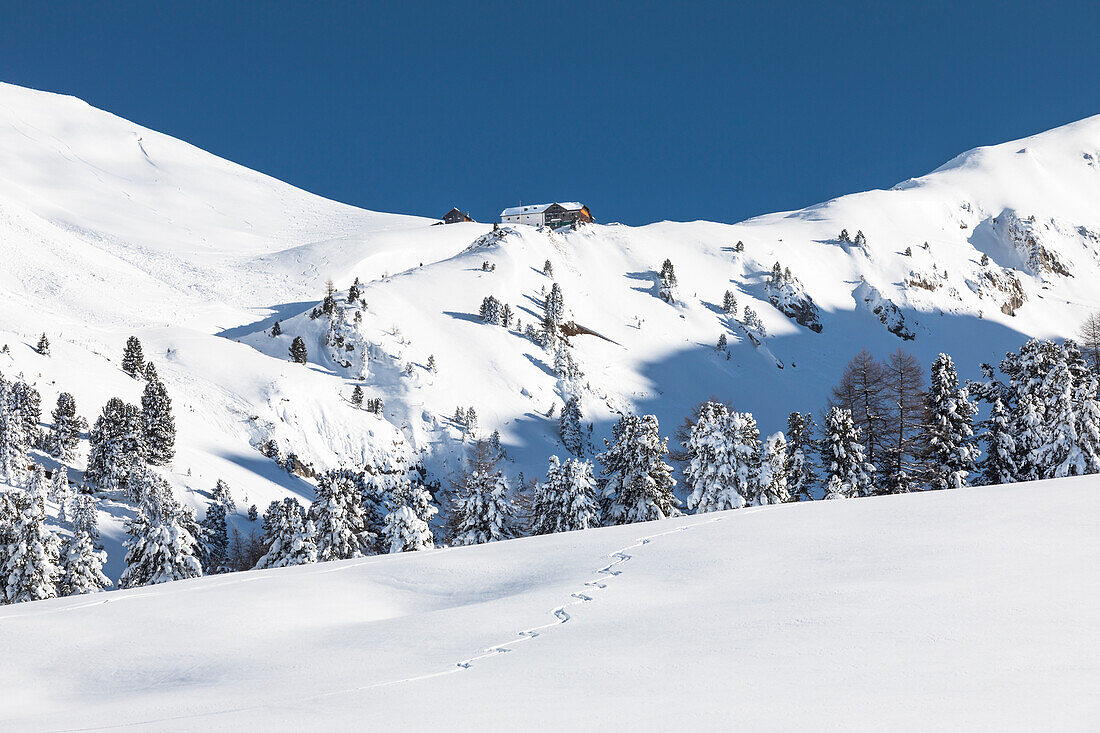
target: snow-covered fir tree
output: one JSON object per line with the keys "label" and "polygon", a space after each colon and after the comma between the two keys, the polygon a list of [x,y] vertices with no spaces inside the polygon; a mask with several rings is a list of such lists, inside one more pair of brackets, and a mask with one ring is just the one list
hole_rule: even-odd
{"label": "snow-covered fir tree", "polygon": [[1018,401],[1011,420],[1011,431],[1016,447],[1014,461],[1016,468],[1016,480],[1021,481],[1038,480],[1042,475],[1042,469],[1036,462],[1039,452],[1046,443],[1046,431],[1042,415],[1039,400],[1031,395],[1023,395]]}
{"label": "snow-covered fir tree", "polygon": [[107,558],[107,553],[95,541],[95,537],[86,530],[74,529],[72,536],[66,539],[62,545],[60,552],[62,572],[59,583],[59,594],[63,596],[72,596],[100,592],[113,584],[102,571]]}
{"label": "snow-covered fir tree", "polygon": [[383,549],[390,553],[422,550],[434,548],[434,539],[429,523],[438,511],[429,493],[420,483],[406,480],[392,495],[390,512],[386,515],[383,533]]}
{"label": "snow-covered fir tree", "polygon": [[308,357],[308,351],[304,341],[300,336],[295,336],[289,349],[289,354],[292,361],[296,363],[303,364],[307,363]]}
{"label": "snow-covered fir tree", "polygon": [[479,312],[479,316],[482,322],[494,325],[501,325],[501,318],[502,304],[498,299],[491,295],[483,298]]}
{"label": "snow-covered fir tree", "polygon": [[686,463],[683,470],[685,480],[691,491],[686,502],[688,509],[697,513],[739,508],[745,505],[746,497],[738,490],[746,488],[743,482],[739,487],[737,474],[739,469],[737,452],[735,448],[736,439],[727,407],[720,403],[709,401],[701,406],[697,417],[689,432],[685,446]]}
{"label": "snow-covered fir tree", "polygon": [[31,385],[24,381],[21,376],[8,384],[6,400],[14,418],[19,420],[22,426],[22,441],[27,450],[40,444],[41,440],[39,425],[41,421],[41,398],[39,392]]}
{"label": "snow-covered fir tree", "polygon": [[811,500],[819,479],[813,461],[815,443],[813,438],[814,422],[812,414],[793,412],[788,416],[787,426],[788,476],[791,501]]}
{"label": "snow-covered fir tree", "polygon": [[1010,430],[1010,415],[1001,398],[997,397],[994,401],[989,418],[982,423],[983,431],[980,437],[986,446],[985,455],[979,466],[982,483],[986,485],[997,485],[1015,482],[1017,474],[1016,457],[1016,441]]}
{"label": "snow-covered fir tree", "polygon": [[219,503],[225,506],[227,513],[231,513],[235,512],[236,508],[235,502],[232,496],[230,488],[224,480],[218,479],[214,488],[211,493],[211,501]]}
{"label": "snow-covered fir tree", "polygon": [[564,296],[558,283],[554,282],[544,301],[544,315],[542,325],[542,329],[549,344],[556,343],[560,326],[565,316]]}
{"label": "snow-covered fir tree", "polygon": [[737,301],[735,293],[730,290],[726,290],[723,298],[722,309],[724,313],[731,315],[736,315],[737,307]]}
{"label": "snow-covered fir tree", "polygon": [[134,483],[140,483],[140,501],[137,516],[126,523],[126,530],[129,538],[124,544],[127,548],[125,569],[119,583],[120,588],[132,588],[197,577],[203,574],[197,537],[198,529],[191,512],[180,505],[173,495],[170,485],[151,469],[145,469],[133,477]]}
{"label": "snow-covered fir tree", "polygon": [[974,445],[973,419],[977,411],[964,388],[960,388],[957,373],[950,356],[941,353],[932,365],[930,386],[927,398],[927,425],[930,484],[933,489],[959,488],[968,485],[970,474],[974,472],[979,449]]}
{"label": "snow-covered fir tree", "polygon": [[138,338],[134,336],[128,338],[125,346],[121,363],[122,370],[134,378],[139,378],[143,373],[145,364],[142,346]]}
{"label": "snow-covered fir tree", "polygon": [[824,437],[821,444],[822,461],[827,477],[826,498],[847,498],[874,494],[873,477],[874,467],[866,462],[859,429],[855,424],[850,411],[846,408],[832,407],[827,414],[824,429]]}
{"label": "snow-covered fir tree", "polygon": [[1078,444],[1084,463],[1084,474],[1091,474],[1100,473],[1100,401],[1091,398],[1085,400],[1078,406],[1077,415],[1077,426]]}
{"label": "snow-covered fir tree", "polygon": [[202,531],[200,546],[200,558],[206,574],[218,574],[228,572],[228,529],[226,519],[226,506],[218,502],[212,501],[207,504],[206,514],[200,524]]}
{"label": "snow-covered fir tree", "polygon": [[42,333],[36,347],[36,351],[41,355],[46,356],[50,356],[50,344],[46,334]]}
{"label": "snow-covered fir tree", "polygon": [[[131,475],[144,464],[145,452],[141,411],[136,406],[125,403],[120,398],[110,398],[89,434],[90,450],[85,479],[96,483],[106,490],[116,490],[126,487]],[[136,491],[130,491],[133,498],[138,498]]]}
{"label": "snow-covered fir tree", "polygon": [[773,504],[789,502],[791,498],[789,482],[788,447],[785,435],[781,432],[776,432],[768,437],[764,443],[759,482],[760,490],[757,496],[757,504]]}
{"label": "snow-covered fir tree", "polygon": [[509,486],[507,480],[497,466],[498,459],[486,440],[477,440],[470,447],[466,463],[453,481],[452,542],[457,545],[471,545],[508,539],[514,535],[514,508],[508,497]]}
{"label": "snow-covered fir tree", "polygon": [[436,361],[434,354],[430,354],[426,363],[426,366],[429,372],[433,374],[437,373],[438,369]]}
{"label": "snow-covered fir tree", "polygon": [[24,422],[16,409],[12,391],[12,384],[0,377],[0,479],[14,486],[22,486],[25,480],[28,444]]}
{"label": "snow-covered fir tree", "polygon": [[537,535],[586,529],[599,526],[600,514],[599,494],[593,474],[592,464],[587,461],[576,459],[567,459],[563,465],[553,454],[549,459],[549,465],[545,480],[537,486],[532,513],[532,533]]}
{"label": "snow-covered fir tree", "polygon": [[470,406],[465,412],[463,424],[467,433],[471,436],[476,437],[479,427],[477,414],[473,406]]}
{"label": "snow-covered fir tree", "polygon": [[69,483],[67,466],[62,465],[55,469],[51,478],[48,494],[48,498],[59,506],[59,520],[63,522],[68,521],[72,516],[72,508],[73,494]]}
{"label": "snow-covered fir tree", "polygon": [[31,495],[44,501],[49,497],[51,490],[51,483],[45,472],[45,468],[40,462],[35,464],[27,489]]}
{"label": "snow-covered fir tree", "polygon": [[548,258],[544,263],[542,274],[548,277],[553,278],[553,266],[550,260]]}
{"label": "snow-covered fir tree", "polygon": [[563,445],[575,456],[583,458],[586,440],[582,425],[583,417],[580,408],[579,398],[574,395],[567,400],[559,417],[559,431]]}
{"label": "snow-covered fir tree", "polygon": [[52,424],[45,439],[45,446],[51,455],[62,460],[71,460],[75,457],[81,434],[87,427],[86,421],[77,415],[75,399],[69,392],[61,392],[58,397],[56,405],[51,414]]}
{"label": "snow-covered fir tree", "polygon": [[364,398],[364,394],[361,385],[355,385],[352,392],[351,399],[351,403],[356,407],[362,407]]}
{"label": "snow-covered fir tree", "polygon": [[663,461],[668,452],[667,439],[660,437],[658,419],[652,415],[622,415],[612,430],[612,441],[605,441],[607,450],[596,459],[602,464],[604,524],[624,524],[665,518],[679,515],[679,502],[673,492],[676,483],[670,466]]}
{"label": "snow-covered fir tree", "polygon": [[370,554],[374,538],[367,525],[359,487],[346,472],[331,471],[321,475],[316,498],[309,510],[309,517],[314,527],[314,541],[317,552],[317,560],[321,562],[355,558]]}
{"label": "snow-covered fir tree", "polygon": [[61,541],[45,524],[46,518],[44,496],[37,496],[27,492],[15,492],[9,505],[12,512],[9,543],[3,553],[4,562],[0,577],[4,584],[4,597],[7,603],[17,603],[57,597],[59,581],[61,577],[60,556]]}
{"label": "snow-covered fir tree", "polygon": [[1042,412],[1044,420],[1044,442],[1032,452],[1032,463],[1039,468],[1039,478],[1059,478],[1086,474],[1086,460],[1079,444],[1073,379],[1069,366],[1065,361],[1058,361],[1046,375],[1042,392],[1046,399]]}
{"label": "snow-covered fir tree", "polygon": [[673,265],[669,259],[665,259],[659,274],[659,297],[667,303],[671,303],[675,302],[675,292],[677,284],[677,280]]}
{"label": "snow-covered fir tree", "polygon": [[276,337],[282,334],[282,329],[280,321],[276,320],[272,325],[270,333],[272,337]]}
{"label": "snow-covered fir tree", "polygon": [[263,516],[264,536],[263,540],[264,554],[255,565],[258,569],[290,566],[317,562],[317,551],[313,536],[313,527],[301,505],[293,497],[286,497],[282,502],[273,501]]}
{"label": "snow-covered fir tree", "polygon": [[175,443],[176,431],[172,408],[172,402],[163,383],[158,379],[153,378],[147,382],[141,399],[142,409],[142,433],[145,451],[145,460],[152,465],[168,465],[175,455]]}

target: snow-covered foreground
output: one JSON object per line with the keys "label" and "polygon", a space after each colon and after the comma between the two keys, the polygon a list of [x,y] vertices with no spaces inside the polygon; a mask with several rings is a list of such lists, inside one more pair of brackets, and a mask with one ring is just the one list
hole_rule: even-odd
{"label": "snow-covered foreground", "polygon": [[0,609],[0,729],[59,730],[137,727],[150,730],[290,730],[370,728],[392,730],[671,730],[1095,730],[1100,717],[1100,611],[1095,571],[1100,557],[1100,479],[1094,477],[1008,486],[759,508],[470,547],[215,577],[90,597],[61,599]]}

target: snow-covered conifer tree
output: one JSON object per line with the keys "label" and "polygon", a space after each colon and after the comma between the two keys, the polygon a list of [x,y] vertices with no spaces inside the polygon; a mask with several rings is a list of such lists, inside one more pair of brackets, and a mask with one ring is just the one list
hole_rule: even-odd
{"label": "snow-covered conifer tree", "polygon": [[814,488],[819,484],[813,460],[815,442],[813,437],[814,423],[812,413],[791,412],[787,423],[789,488],[792,501],[812,500]]}
{"label": "snow-covered conifer tree", "polygon": [[824,438],[821,445],[822,461],[827,473],[828,479],[826,498],[847,498],[859,496],[868,496],[874,493],[872,478],[874,468],[865,461],[859,428],[854,423],[851,412],[845,408],[832,407],[827,414],[824,430]]}
{"label": "snow-covered conifer tree", "polygon": [[964,388],[959,387],[958,376],[950,356],[941,353],[933,363],[931,373],[931,383],[927,398],[928,468],[931,478],[931,487],[935,489],[957,488],[968,485],[968,477],[974,470],[978,452],[974,444],[973,419],[977,411]]}
{"label": "snow-covered conifer tree", "polygon": [[[141,413],[136,406],[130,405],[117,398],[110,398],[89,434],[90,450],[87,468],[84,475],[87,480],[97,483],[105,489],[114,490],[125,488],[132,474],[144,464],[145,451]],[[137,491],[131,491],[133,498],[137,499]]]}
{"label": "snow-covered conifer tree", "polygon": [[144,359],[142,345],[136,336],[130,336],[127,341],[124,350],[121,365],[122,370],[134,378],[138,378],[142,373],[144,369]]}
{"label": "snow-covered conifer tree", "polygon": [[764,444],[759,483],[760,489],[757,500],[758,504],[772,504],[788,502],[791,498],[789,483],[788,447],[785,435],[781,432],[776,432],[768,437]]}
{"label": "snow-covered conifer tree", "polygon": [[300,336],[295,336],[290,347],[289,352],[292,361],[296,363],[303,364],[307,363],[308,357],[308,351],[304,341]]}
{"label": "snow-covered conifer tree", "polygon": [[514,509],[508,497],[508,481],[497,467],[497,459],[487,441],[477,440],[471,445],[466,464],[455,480],[453,488],[452,540],[455,545],[469,545],[497,541],[514,536]]}
{"label": "snow-covered conifer tree", "polygon": [[314,540],[317,551],[317,560],[321,562],[356,558],[369,554],[375,536],[368,530],[360,490],[345,472],[331,471],[320,476],[316,499],[310,507],[309,516],[314,526]]}
{"label": "snow-covered conifer tree", "polygon": [[470,406],[465,413],[463,422],[466,432],[471,436],[476,437],[478,430],[478,417],[474,407]]}
{"label": "snow-covered conifer tree", "polygon": [[50,356],[50,344],[46,334],[42,333],[36,347],[36,352],[44,356]]}
{"label": "snow-covered conifer tree", "polygon": [[27,490],[34,497],[44,501],[49,497],[51,490],[51,483],[45,472],[45,467],[39,462],[35,464]]}
{"label": "snow-covered conifer tree", "polygon": [[438,511],[428,491],[418,482],[406,480],[393,492],[391,499],[392,509],[386,516],[383,532],[385,551],[391,553],[429,549],[434,548],[434,538],[428,523]]}
{"label": "snow-covered conifer tree", "polygon": [[236,510],[235,502],[231,494],[230,488],[224,480],[218,479],[215,486],[211,494],[211,501],[220,503],[226,507],[227,513],[232,513]]}
{"label": "snow-covered conifer tree", "polygon": [[543,331],[550,344],[556,343],[560,326],[565,316],[565,309],[563,293],[558,283],[554,282],[549,293],[545,299],[544,306]]}
{"label": "snow-covered conifer tree", "polygon": [[72,514],[72,504],[73,496],[68,479],[67,467],[63,465],[55,469],[51,478],[48,498],[59,505],[59,520],[63,522],[68,521]]}
{"label": "snow-covered conifer tree", "polygon": [[280,321],[276,320],[272,326],[270,333],[272,337],[276,337],[282,334],[282,329]]}
{"label": "snow-covered conifer tree", "polygon": [[86,530],[74,529],[73,534],[61,546],[61,560],[62,572],[59,584],[59,594],[63,596],[79,595],[100,592],[113,584],[103,572],[103,566],[107,559],[107,553],[95,541],[93,535]]}
{"label": "snow-covered conifer tree", "polygon": [[692,490],[686,502],[689,509],[697,513],[739,508],[745,505],[747,499],[738,490],[736,475],[738,466],[734,443],[737,437],[733,434],[728,408],[720,403],[709,401],[700,406],[698,417],[690,429],[685,446],[686,465],[683,470],[686,482]]}
{"label": "snow-covered conifer tree", "polygon": [[1032,462],[1039,470],[1039,478],[1058,478],[1086,474],[1086,459],[1080,448],[1077,430],[1077,419],[1074,401],[1074,387],[1069,365],[1064,361],[1059,361],[1045,376],[1043,392],[1047,400],[1043,408],[1045,440],[1032,453]]}
{"label": "snow-covered conifer tree", "polygon": [[1015,482],[1017,473],[1016,458],[1016,441],[1010,431],[1009,414],[1001,398],[996,397],[989,418],[983,424],[984,430],[980,438],[986,445],[985,455],[980,464],[982,483],[986,485],[997,485]]}
{"label": "snow-covered conifer tree", "polygon": [[142,434],[145,450],[145,460],[152,465],[165,465],[170,463],[175,454],[175,438],[176,432],[171,400],[163,383],[158,379],[150,379],[146,385],[141,399],[142,409]]}
{"label": "snow-covered conifer tree", "polygon": [[317,562],[317,552],[313,537],[313,527],[301,506],[295,499],[288,497],[281,502],[273,501],[263,516],[264,535],[263,542],[265,553],[256,564],[256,568],[283,567]]}
{"label": "snow-covered conifer tree", "polygon": [[226,509],[225,505],[215,501],[210,501],[207,507],[205,516],[200,524],[202,531],[200,554],[202,564],[206,574],[217,574],[228,572],[228,529],[226,519]]}
{"label": "snow-covered conifer tree", "polygon": [[592,471],[592,463],[576,459],[568,459],[561,465],[557,456],[551,456],[545,481],[537,486],[532,513],[532,534],[545,534],[586,529],[599,526],[600,506],[598,491]]}
{"label": "snow-covered conifer tree", "polygon": [[660,280],[659,289],[659,297],[666,302],[671,303],[675,302],[675,292],[677,281],[673,265],[669,259],[666,259],[663,264],[659,276]]}
{"label": "snow-covered conifer tree", "polygon": [[14,486],[22,486],[25,480],[28,446],[24,423],[14,404],[12,393],[12,384],[0,378],[0,478]]}
{"label": "snow-covered conifer tree", "polygon": [[567,400],[559,418],[559,426],[560,436],[563,444],[574,456],[583,457],[585,444],[585,436],[582,426],[582,416],[578,397],[574,395]]}
{"label": "snow-covered conifer tree", "polygon": [[351,399],[351,403],[356,407],[361,407],[364,399],[364,394],[361,385],[355,385],[352,392]]}
{"label": "snow-covered conifer tree", "polygon": [[134,483],[140,483],[141,498],[137,516],[127,522],[126,529],[129,539],[124,543],[127,548],[125,569],[119,583],[120,588],[131,588],[196,577],[203,575],[196,532],[188,528],[194,526],[194,517],[176,501],[168,482],[147,468],[133,477]]}
{"label": "snow-covered conifer tree", "polygon": [[87,427],[86,421],[77,415],[75,400],[70,393],[62,392],[58,397],[56,406],[51,414],[52,425],[46,437],[45,444],[46,448],[53,456],[62,460],[71,460],[75,457],[81,434]]}
{"label": "snow-covered conifer tree", "polygon": [[12,512],[9,543],[4,554],[4,563],[0,576],[4,583],[4,596],[7,603],[16,603],[54,598],[58,595],[58,583],[61,577],[60,556],[61,543],[58,537],[46,527],[44,497],[26,492],[15,492],[9,504]]}
{"label": "snow-covered conifer tree", "polygon": [[727,314],[732,315],[736,315],[737,307],[737,301],[735,293],[730,290],[726,290],[723,299],[722,310]]}
{"label": "snow-covered conifer tree", "polygon": [[665,518],[679,515],[679,503],[673,492],[676,481],[672,477],[672,468],[662,460],[668,453],[667,438],[660,438],[657,418],[652,415],[639,416],[623,414],[612,430],[612,441],[605,441],[607,450],[598,457],[605,480],[603,487],[604,524],[624,524]]}

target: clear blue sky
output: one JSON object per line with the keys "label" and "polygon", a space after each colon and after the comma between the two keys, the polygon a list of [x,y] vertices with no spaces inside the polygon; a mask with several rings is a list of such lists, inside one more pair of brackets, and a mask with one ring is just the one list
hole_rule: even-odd
{"label": "clear blue sky", "polygon": [[0,0],[0,80],[80,96],[92,104],[325,196],[371,209],[438,216],[455,204],[486,221],[516,201],[585,200],[599,220],[641,223],[663,219],[736,221],[757,214],[800,207],[845,193],[889,185],[932,169],[966,148],[1009,140],[1100,112],[1100,1],[908,2],[496,2],[268,2],[108,3],[17,3]]}

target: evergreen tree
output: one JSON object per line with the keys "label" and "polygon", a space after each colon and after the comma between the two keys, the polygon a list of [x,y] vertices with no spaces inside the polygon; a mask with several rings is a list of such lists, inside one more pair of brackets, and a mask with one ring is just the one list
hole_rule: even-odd
{"label": "evergreen tree", "polygon": [[559,418],[559,427],[560,435],[563,445],[574,455],[581,458],[584,454],[585,436],[582,427],[582,421],[583,417],[580,410],[579,400],[576,396],[572,396],[566,401]]}
{"label": "evergreen tree", "polygon": [[175,424],[171,408],[172,402],[163,383],[159,379],[153,378],[147,382],[141,399],[142,409],[142,433],[145,450],[145,460],[152,465],[165,465],[170,463],[175,454]]}
{"label": "evergreen tree", "polygon": [[86,532],[93,540],[99,538],[98,524],[96,504],[94,497],[84,494],[79,494],[73,498],[72,503],[72,525],[74,533],[79,532]]}
{"label": "evergreen tree", "polygon": [[1045,443],[1046,433],[1041,413],[1041,407],[1037,399],[1030,395],[1024,395],[1018,402],[1011,421],[1011,432],[1016,444],[1015,464],[1016,468],[1016,480],[1021,481],[1037,480],[1042,477],[1041,468],[1036,462],[1040,450]]}
{"label": "evergreen tree", "polygon": [[496,325],[501,324],[501,313],[502,309],[500,301],[490,294],[489,296],[484,297],[479,312],[480,320],[485,323]]}
{"label": "evergreen tree", "polygon": [[67,467],[63,465],[54,470],[48,494],[49,498],[59,505],[59,521],[65,522],[72,514],[72,493],[68,478]]}
{"label": "evergreen tree", "polygon": [[33,497],[44,501],[49,497],[51,490],[51,483],[46,475],[44,466],[40,462],[35,464],[27,490]]}
{"label": "evergreen tree", "polygon": [[390,553],[431,549],[434,545],[434,539],[428,522],[438,511],[429,493],[421,484],[405,480],[392,495],[392,509],[386,516],[383,532],[384,549]]}
{"label": "evergreen tree", "polygon": [[677,284],[677,280],[672,263],[668,258],[663,263],[660,273],[659,295],[664,302],[673,303],[675,300],[675,289]]}
{"label": "evergreen tree", "polygon": [[317,562],[317,550],[313,537],[314,533],[312,523],[307,518],[300,504],[294,498],[288,497],[281,502],[273,501],[264,515],[264,532],[263,545],[265,552],[256,564],[256,568],[283,567]]}
{"label": "evergreen tree", "polygon": [[874,491],[872,479],[874,468],[866,461],[859,428],[855,424],[850,411],[840,407],[832,407],[827,414],[822,445],[822,461],[827,471],[828,481],[825,498],[846,498],[871,495]]}
{"label": "evergreen tree", "polygon": [[663,460],[668,453],[667,438],[660,438],[657,418],[652,415],[641,416],[623,415],[612,429],[613,441],[604,441],[608,449],[598,457],[605,477],[603,496],[605,524],[624,524],[665,518],[679,515],[679,503],[673,492],[676,481],[672,478],[672,469]]}
{"label": "evergreen tree", "polygon": [[190,510],[184,509],[176,500],[168,483],[149,469],[134,477],[135,482],[140,482],[140,503],[137,516],[127,522],[126,529],[129,538],[124,544],[127,548],[125,570],[119,582],[120,588],[131,588],[202,576],[203,570],[199,557],[200,551],[196,537],[199,531]]}
{"label": "evergreen tree", "polygon": [[723,331],[719,337],[716,346],[716,351],[722,352],[726,350],[728,346],[728,340],[726,335]]}
{"label": "evergreen tree", "polygon": [[45,333],[42,333],[36,347],[36,352],[44,356],[50,356],[50,343]]}
{"label": "evergreen tree", "polygon": [[745,505],[748,480],[747,472],[738,478],[738,470],[746,468],[740,464],[736,444],[738,437],[735,433],[730,414],[726,406],[709,400],[701,406],[699,413],[688,434],[685,446],[687,462],[683,470],[687,484],[692,490],[686,502],[689,509],[698,513],[740,508]]}
{"label": "evergreen tree", "polygon": [[773,504],[789,502],[791,498],[788,469],[788,447],[786,439],[782,432],[773,433],[765,442],[759,482],[760,486],[757,503],[762,504]]}
{"label": "evergreen tree", "polygon": [[994,401],[989,418],[982,425],[984,429],[980,439],[986,444],[985,456],[980,465],[982,483],[986,485],[998,485],[1016,482],[1017,469],[1016,462],[1016,442],[1010,430],[1009,412],[999,397]]}
{"label": "evergreen tree", "polygon": [[44,497],[18,491],[10,503],[12,514],[9,543],[4,554],[4,564],[0,577],[4,582],[4,596],[7,603],[16,603],[54,598],[58,595],[58,583],[61,577],[60,556],[60,539],[46,527]]}
{"label": "evergreen tree", "polygon": [[1069,365],[1064,361],[1060,361],[1047,373],[1043,393],[1048,399],[1043,409],[1045,441],[1033,452],[1033,462],[1039,469],[1039,478],[1059,478],[1086,474],[1086,459],[1080,448],[1074,399],[1074,387]]}
{"label": "evergreen tree", "polygon": [[41,398],[39,392],[31,385],[20,378],[11,383],[9,395],[10,407],[21,422],[23,427],[24,442],[27,449],[37,446],[41,441],[39,425],[41,421]]}
{"label": "evergreen tree", "polygon": [[563,293],[558,283],[554,282],[549,293],[546,297],[544,304],[544,316],[542,324],[543,330],[550,344],[555,343],[559,333],[559,328],[565,317],[565,309]]}
{"label": "evergreen tree", "polygon": [[464,423],[465,428],[468,434],[475,438],[478,430],[478,417],[475,410],[472,406],[467,409],[465,414]]}
{"label": "evergreen tree", "polygon": [[201,548],[200,547],[202,565],[207,574],[221,574],[229,571],[228,564],[228,529],[226,519],[226,505],[216,501],[212,501],[208,503],[205,516],[200,525],[202,529]]}
{"label": "evergreen tree", "polygon": [[964,388],[960,388],[954,364],[949,356],[941,353],[934,362],[932,368],[931,383],[926,402],[928,421],[927,425],[929,469],[933,489],[959,488],[968,485],[968,477],[974,471],[978,450],[974,444],[973,431],[973,418],[977,411]]}
{"label": "evergreen tree", "polygon": [[814,488],[818,485],[818,478],[812,458],[815,444],[813,434],[815,425],[811,413],[801,414],[793,411],[788,418],[787,439],[789,488],[792,501],[812,500]]}
{"label": "evergreen tree", "polygon": [[282,330],[280,321],[276,320],[272,326],[270,333],[272,337],[276,337],[282,334]]}
{"label": "evergreen tree", "polygon": [[235,502],[231,494],[230,488],[224,480],[218,479],[214,488],[211,493],[211,501],[219,503],[225,506],[227,513],[233,513],[236,509]]}
{"label": "evergreen tree", "polygon": [[320,476],[316,499],[309,509],[309,517],[314,527],[314,540],[317,552],[317,560],[321,562],[356,558],[369,554],[374,537],[366,525],[366,518],[359,489],[345,472],[331,471]]}
{"label": "evergreen tree", "polygon": [[537,486],[532,515],[532,533],[537,535],[586,529],[599,526],[600,506],[598,493],[590,462],[570,458],[562,465],[557,456],[551,456],[545,482]]}
{"label": "evergreen tree", "polygon": [[434,354],[430,354],[426,364],[428,371],[434,374],[438,371],[436,362]]}
{"label": "evergreen tree", "polygon": [[360,296],[360,292],[358,287],[358,283],[354,283],[348,290],[347,303],[354,303],[359,300]]}
{"label": "evergreen tree", "polygon": [[726,290],[723,299],[722,310],[727,314],[732,315],[736,315],[737,307],[737,301],[735,293],[730,290]]}
{"label": "evergreen tree", "polygon": [[551,261],[547,259],[542,270],[542,274],[548,277],[553,278],[553,267]]}
{"label": "evergreen tree", "polygon": [[[97,483],[106,490],[116,490],[126,487],[131,475],[143,464],[145,451],[141,413],[136,406],[130,405],[117,398],[112,398],[106,405],[89,434],[90,449],[88,465],[84,475],[87,480]],[[136,497],[137,492],[130,492]]]}
{"label": "evergreen tree", "polygon": [[15,406],[15,401],[12,396],[12,384],[0,378],[0,478],[14,486],[22,486],[25,479],[27,464],[27,452],[28,448],[24,422]]}
{"label": "evergreen tree", "polygon": [[155,366],[154,362],[150,361],[145,364],[143,372],[144,378],[148,381],[159,381],[159,374]]}
{"label": "evergreen tree", "polygon": [[1078,444],[1084,460],[1084,473],[1089,474],[1100,473],[1100,402],[1096,399],[1086,399],[1079,407],[1077,413],[1077,424]]}
{"label": "evergreen tree", "polygon": [[71,596],[99,592],[113,585],[103,572],[103,566],[107,559],[107,554],[88,531],[74,529],[73,535],[64,542],[61,549],[61,558],[62,572],[59,584],[59,593],[63,596]]}
{"label": "evergreen tree", "polygon": [[45,441],[46,448],[50,454],[61,460],[71,460],[75,457],[81,434],[87,427],[86,421],[76,414],[75,400],[70,393],[62,392],[58,397],[56,406],[51,414],[52,425]]}
{"label": "evergreen tree", "polygon": [[465,466],[454,481],[453,515],[451,519],[454,545],[479,544],[507,539],[513,536],[514,508],[508,498],[508,483],[502,472],[497,468],[497,459],[487,441],[477,440],[471,447]]}
{"label": "evergreen tree", "polygon": [[144,359],[142,346],[139,340],[134,336],[130,336],[127,341],[124,350],[121,365],[122,370],[132,377],[137,378],[141,375],[144,369]]}
{"label": "evergreen tree", "polygon": [[303,340],[300,336],[295,336],[290,347],[289,352],[292,361],[296,363],[303,364],[307,363],[308,353],[306,346]]}
{"label": "evergreen tree", "polygon": [[355,385],[352,392],[351,401],[352,404],[357,407],[362,407],[364,398],[364,394],[360,385]]}

